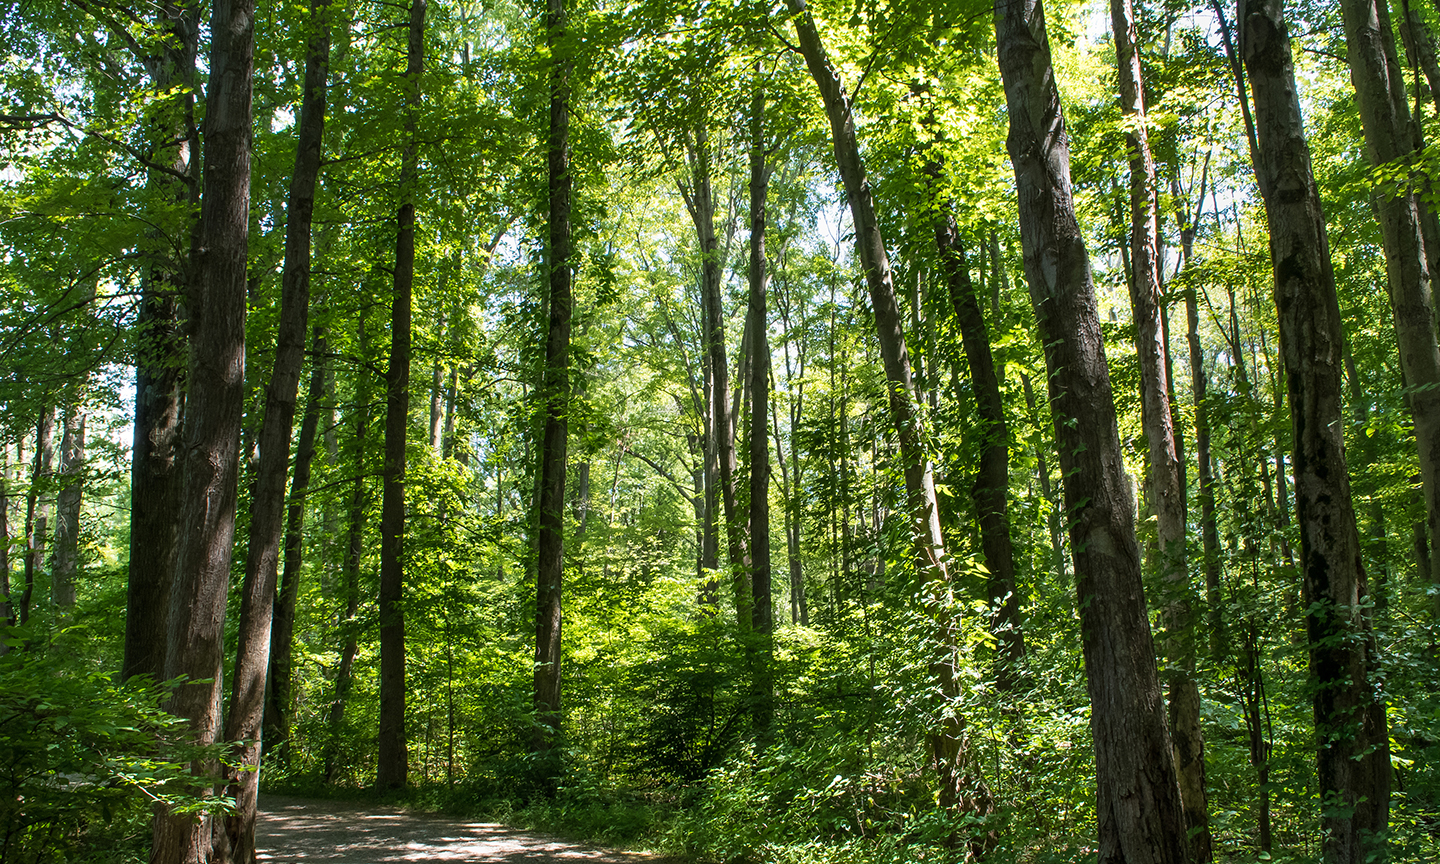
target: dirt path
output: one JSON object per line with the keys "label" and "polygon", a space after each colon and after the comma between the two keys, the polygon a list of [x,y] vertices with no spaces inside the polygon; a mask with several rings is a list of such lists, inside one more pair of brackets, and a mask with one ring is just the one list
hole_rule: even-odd
{"label": "dirt path", "polygon": [[320,861],[329,864],[378,864],[382,862],[479,862],[505,864],[662,864],[658,858],[580,846],[552,838],[511,829],[499,824],[411,814],[390,807],[363,807],[353,803],[262,795],[256,835],[260,861],[270,864],[307,864]]}

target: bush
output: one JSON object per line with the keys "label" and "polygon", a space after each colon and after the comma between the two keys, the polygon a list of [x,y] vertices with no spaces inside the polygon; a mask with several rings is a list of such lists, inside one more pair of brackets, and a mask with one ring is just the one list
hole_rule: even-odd
{"label": "bush", "polygon": [[113,861],[144,860],[149,834],[149,821],[154,805],[162,802],[183,813],[224,808],[224,800],[197,797],[185,786],[185,760],[215,756],[181,744],[185,724],[157,708],[166,688],[140,683],[117,685],[105,674],[77,672],[44,650],[14,650],[0,658],[0,861],[28,864],[32,862]]}

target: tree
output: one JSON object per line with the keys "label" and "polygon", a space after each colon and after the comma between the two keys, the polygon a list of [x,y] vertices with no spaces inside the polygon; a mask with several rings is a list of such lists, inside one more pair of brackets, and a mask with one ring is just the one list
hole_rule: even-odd
{"label": "tree", "polygon": [[1026,273],[1049,372],[1049,386],[1081,612],[1085,664],[1095,745],[1100,862],[1180,862],[1188,861],[1185,824],[1163,708],[1141,577],[1130,495],[1126,481],[1088,257],[1074,212],[1065,122],[1053,74],[1043,3],[1035,0],[995,6],[996,40],[1010,123],[1008,146],[1019,194],[1021,234]]}
{"label": "tree", "polygon": [[[218,0],[212,5],[210,71],[204,130],[203,181],[195,287],[189,298],[191,310],[184,472],[174,580],[171,588],[165,678],[187,677],[167,702],[167,710],[189,723],[197,744],[210,745],[219,734],[225,609],[235,524],[238,459],[244,395],[245,338],[254,37],[254,8],[250,0]],[[208,821],[162,810],[155,820],[152,860],[158,864],[179,864],[210,859]],[[214,782],[214,768],[199,761],[191,766],[198,787]]]}
{"label": "tree", "polygon": [[1317,771],[1322,798],[1323,854],[1327,864],[1357,864],[1382,847],[1389,820],[1389,749],[1385,705],[1370,682],[1374,648],[1364,604],[1368,592],[1345,458],[1343,436],[1343,335],[1327,235],[1297,94],[1282,0],[1266,0],[1251,7],[1243,23],[1243,59],[1253,90],[1258,149],[1255,169],[1270,229],[1270,253],[1291,416],[1296,518],[1301,540],[1299,568],[1303,576],[1317,745]]}
{"label": "tree", "polygon": [[428,0],[413,0],[410,5],[405,79],[406,142],[402,155],[399,181],[400,203],[397,214],[396,256],[392,302],[390,359],[386,378],[385,473],[381,520],[382,547],[379,607],[381,634],[381,710],[377,786],[384,788],[404,787],[408,778],[408,755],[405,740],[405,663],[404,566],[406,446],[410,395],[409,387],[412,333],[412,299],[415,259],[415,208],[413,197],[419,155],[415,127],[424,61],[425,16]]}
{"label": "tree", "polygon": [[545,37],[551,53],[549,84],[547,258],[549,311],[543,379],[544,430],[539,459],[537,494],[535,503],[537,531],[536,636],[533,702],[536,722],[532,748],[542,760],[541,780],[552,793],[559,777],[555,749],[561,721],[562,598],[566,469],[571,380],[569,370],[572,307],[571,215],[573,180],[569,159],[570,83],[571,61],[568,55],[569,32],[565,0],[548,0]]}

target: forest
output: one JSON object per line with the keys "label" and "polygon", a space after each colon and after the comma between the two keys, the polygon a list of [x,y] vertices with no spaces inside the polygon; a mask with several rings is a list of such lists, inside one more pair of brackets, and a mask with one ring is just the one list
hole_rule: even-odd
{"label": "forest", "polygon": [[481,815],[712,864],[1379,862],[1440,861],[1440,347],[1431,278],[1440,271],[1440,0],[991,0],[0,0],[0,862],[253,863],[260,793],[346,798]]}

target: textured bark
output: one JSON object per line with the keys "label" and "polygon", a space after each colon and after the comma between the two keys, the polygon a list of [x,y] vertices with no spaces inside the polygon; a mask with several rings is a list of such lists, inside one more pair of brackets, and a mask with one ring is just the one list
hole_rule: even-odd
{"label": "textured bark", "polygon": [[[186,676],[190,681],[175,690],[165,708],[188,723],[195,743],[213,744],[220,731],[225,612],[234,537],[239,449],[245,391],[245,332],[254,37],[252,0],[217,0],[212,6],[210,72],[205,113],[203,186],[194,288],[187,299],[191,316],[182,495],[175,574],[171,589],[165,679]],[[151,861],[155,864],[187,864],[211,857],[209,821],[163,810],[156,817]],[[198,786],[208,786],[216,780],[216,766],[196,762],[190,767]],[[217,858],[226,859],[225,848],[216,848]]]}
{"label": "textured bark", "polygon": [[753,604],[752,623],[757,642],[753,717],[757,733],[763,741],[769,736],[773,718],[773,675],[771,667],[773,616],[769,494],[771,471],[768,437],[770,411],[767,297],[769,280],[765,244],[767,191],[770,169],[766,162],[764,125],[766,100],[761,82],[762,68],[757,60],[749,120],[750,146],[750,201],[748,326],[750,331],[750,397],[749,460],[750,592]]}
{"label": "textured bark", "polygon": [[60,614],[74,607],[76,600],[76,581],[79,571],[79,524],[83,491],[85,459],[86,412],[82,403],[78,401],[66,408],[58,472],[55,536],[51,565],[53,602]]}
{"label": "textured bark", "polygon": [[1083,645],[1096,754],[1099,863],[1180,864],[1188,860],[1185,825],[1143,593],[1131,493],[1123,462],[1088,257],[1075,215],[1070,181],[1068,141],[1052,66],[1042,3],[1034,0],[995,4],[997,46],[1010,122],[1008,148],[1016,175],[1025,270],[1045,352],[1081,614]]}
{"label": "textured bark", "polygon": [[[1432,280],[1426,243],[1440,244],[1440,235],[1426,237],[1424,230],[1425,209],[1415,194],[1389,195],[1377,190],[1372,201],[1380,223],[1397,344],[1413,420],[1431,547],[1440,547],[1440,346],[1437,342]],[[1419,137],[1407,105],[1403,68],[1399,66],[1387,6],[1374,0],[1346,0],[1342,4],[1347,34],[1348,58],[1370,161],[1375,166],[1402,159],[1414,152]],[[1440,582],[1440,569],[1428,574],[1432,582]]]}
{"label": "textured bark", "polygon": [[270,661],[263,722],[263,752],[266,757],[276,756],[282,764],[288,764],[289,754],[290,719],[293,701],[293,639],[295,615],[303,560],[305,508],[321,415],[331,407],[326,402],[327,365],[324,360],[328,347],[323,326],[314,327],[312,355],[312,371],[306,397],[306,409],[297,443],[283,539],[283,562],[274,609],[270,643]]}
{"label": "textured bark", "polygon": [[933,463],[925,452],[923,420],[917,400],[890,266],[859,147],[850,102],[838,72],[829,59],[805,0],[786,0],[793,13],[799,49],[818,88],[830,125],[834,152],[854,222],[856,247],[869,291],[906,487],[908,514],[911,518],[917,575],[936,628],[937,654],[929,670],[945,703],[940,729],[930,737],[933,757],[940,779],[940,806],[985,816],[993,809],[989,793],[977,777],[971,775],[964,739],[964,725],[952,703],[959,693],[956,678],[958,622],[954,619],[950,580],[935,491]]}
{"label": "textured bark", "polygon": [[[165,255],[150,264],[142,280],[135,344],[136,388],[132,462],[129,563],[122,678],[143,674],[159,680],[165,670],[170,585],[174,576],[181,483],[181,449],[185,344],[181,330],[180,297],[187,285],[185,264]],[[164,48],[147,63],[153,85],[161,93],[194,83],[199,33],[199,2],[163,3],[156,16],[165,34]],[[192,158],[198,149],[192,92],[188,89],[179,99],[178,114],[159,124],[152,134],[158,143],[151,158],[185,176],[195,177],[199,160]],[[165,189],[171,199],[194,206],[199,186],[154,172],[146,183]],[[190,237],[169,238],[167,244],[184,256]],[[185,233],[193,232],[193,220],[188,220]]]}
{"label": "textured bark", "polygon": [[1193,611],[1186,552],[1186,501],[1172,408],[1168,342],[1165,331],[1156,172],[1148,138],[1146,110],[1135,20],[1130,0],[1111,0],[1111,22],[1116,50],[1120,100],[1129,159],[1130,243],[1131,272],[1129,286],[1141,380],[1142,421],[1148,445],[1150,506],[1156,518],[1158,541],[1152,570],[1159,573],[1162,590],[1162,629],[1158,647],[1166,665],[1164,676],[1168,683],[1168,714],[1181,798],[1191,839],[1190,860],[1203,864],[1213,859],[1206,801],[1204,744],[1199,715],[1200,700],[1194,678],[1196,663]]}
{"label": "textured bark", "polygon": [[[224,819],[225,842],[231,861],[248,864],[255,858],[255,833],[267,681],[276,597],[277,574],[285,514],[284,494],[299,381],[303,368],[310,296],[311,227],[321,155],[329,48],[329,6],[326,0],[312,0],[304,88],[298,126],[297,149],[288,200],[280,311],[274,363],[265,395],[264,415],[258,439],[259,458],[250,505],[251,518],[226,737],[234,749],[225,769],[229,795],[235,799],[235,811]],[[313,451],[313,421],[309,441]]]}
{"label": "textured bark", "polygon": [[405,726],[405,670],[404,569],[403,550],[406,522],[406,446],[409,407],[412,330],[412,301],[415,249],[415,208],[413,197],[418,160],[416,121],[424,59],[424,31],[427,0],[412,0],[409,18],[405,83],[405,132],[407,139],[402,156],[399,179],[400,203],[397,214],[396,259],[393,282],[390,355],[386,378],[385,454],[381,520],[381,556],[378,612],[381,648],[380,707],[376,785],[381,788],[399,788],[407,785],[408,759]]}
{"label": "textured bark", "polygon": [[1343,336],[1327,234],[1303,128],[1281,0],[1261,0],[1252,5],[1244,22],[1244,60],[1253,88],[1260,159],[1255,162],[1270,227],[1270,249],[1292,426],[1292,468],[1309,641],[1309,663],[1318,745],[1317,771],[1322,798],[1323,856],[1328,864],[1358,864],[1382,849],[1375,835],[1388,825],[1390,763],[1384,703],[1370,677],[1374,648],[1363,606],[1367,591],[1343,442]]}
{"label": "textured bark", "polygon": [[[542,398],[545,414],[536,503],[537,542],[536,637],[533,704],[536,715],[532,748],[540,759],[538,780],[551,793],[560,779],[556,747],[561,728],[562,642],[562,597],[566,468],[570,390],[569,357],[572,307],[571,214],[573,180],[569,163],[569,58],[555,57],[549,70],[548,199],[548,298],[549,314]],[[547,45],[554,52],[566,39],[567,12],[564,0],[549,0],[547,15]]]}
{"label": "textured bark", "polygon": [[35,584],[44,560],[49,531],[48,527],[50,506],[43,494],[43,487],[48,484],[52,473],[54,454],[54,409],[48,406],[42,409],[36,428],[35,447],[31,477],[26,499],[24,582],[17,612],[19,624],[28,623]]}
{"label": "textured bark", "polygon": [[[1025,647],[1008,512],[1009,465],[1008,434],[994,361],[982,311],[953,215],[943,210],[934,217],[934,231],[942,271],[961,336],[980,426],[981,452],[972,494],[977,510],[983,552],[988,573],[987,592],[991,610],[991,629],[997,641],[996,666],[996,687],[1006,694],[1014,694],[1021,681]],[[926,167],[933,184],[939,184],[942,167],[937,161]]]}

